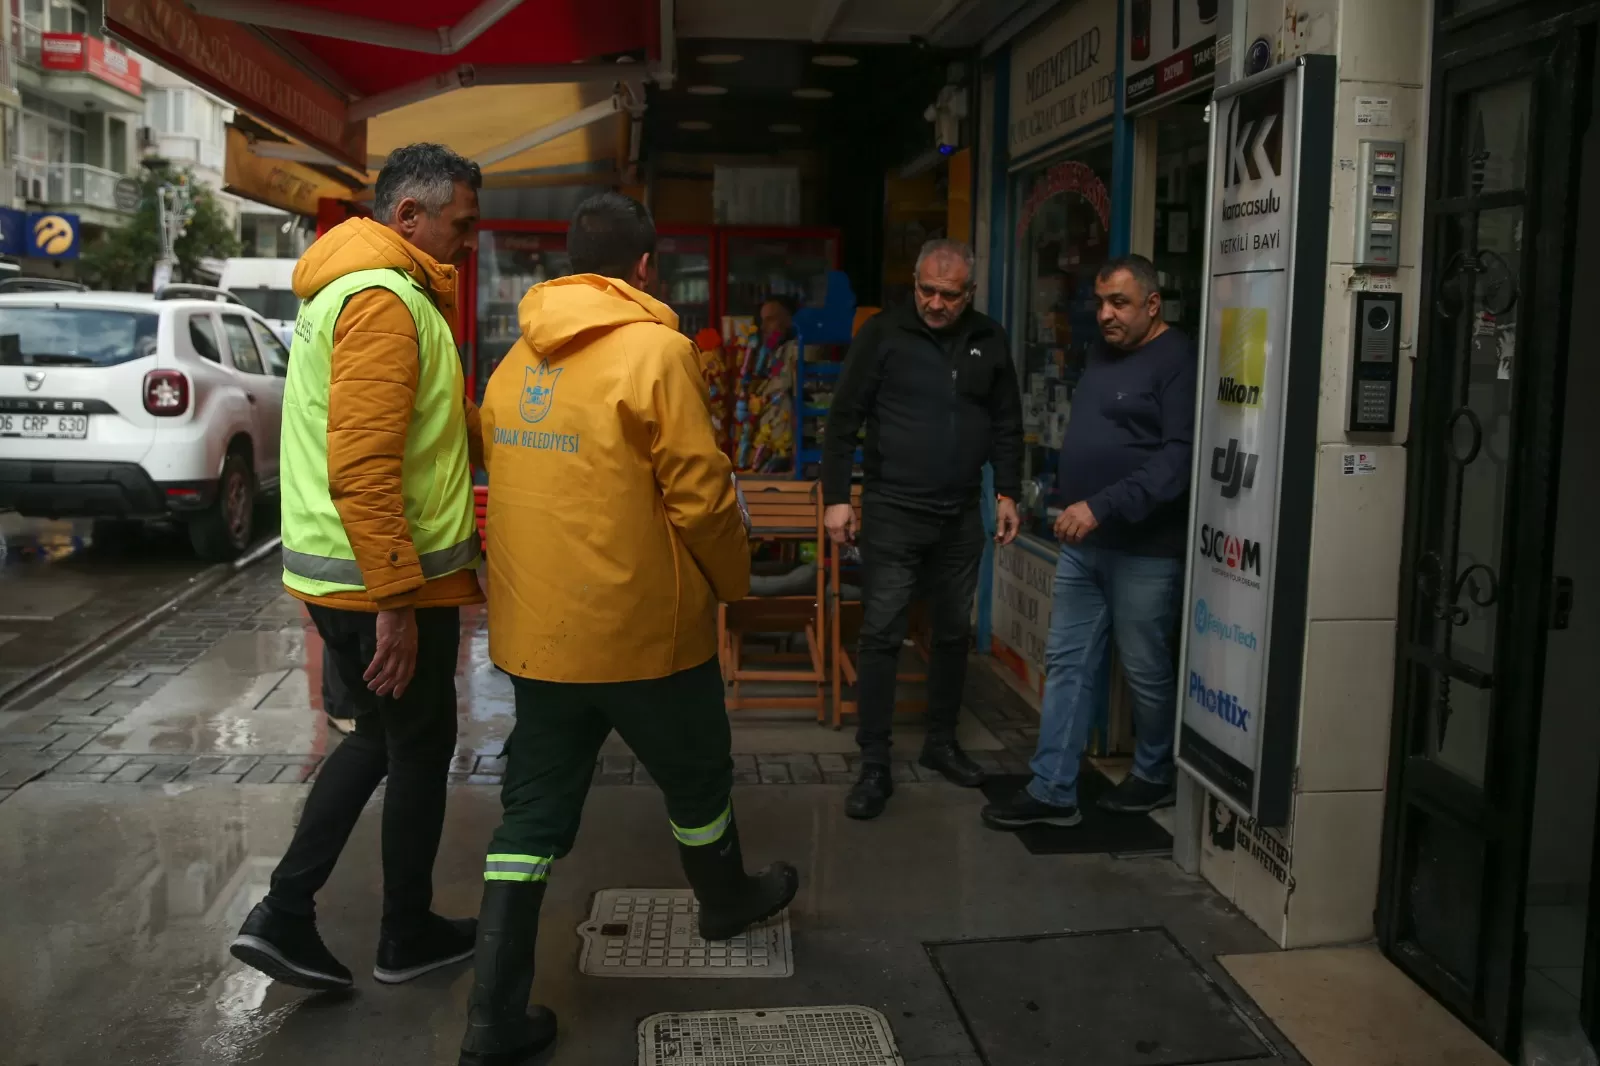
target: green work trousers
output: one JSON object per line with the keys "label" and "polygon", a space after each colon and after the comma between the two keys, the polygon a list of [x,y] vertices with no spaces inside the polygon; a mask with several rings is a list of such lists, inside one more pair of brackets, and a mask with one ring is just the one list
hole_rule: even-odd
{"label": "green work trousers", "polygon": [[731,732],[724,704],[724,687],[717,659],[661,679],[597,684],[557,683],[514,677],[516,722],[506,746],[507,761],[502,792],[503,818],[490,847],[484,876],[489,880],[544,881],[553,861],[570,853],[602,744],[615,729],[662,790],[675,839],[688,846],[711,845],[722,838],[731,819],[730,795],[732,784]]}

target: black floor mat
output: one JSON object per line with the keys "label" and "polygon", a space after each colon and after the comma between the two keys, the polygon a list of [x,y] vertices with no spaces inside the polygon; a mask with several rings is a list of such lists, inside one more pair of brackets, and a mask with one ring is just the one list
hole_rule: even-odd
{"label": "black floor mat", "polygon": [[1052,936],[930,944],[927,948],[985,1066],[1194,1066],[1270,1057],[1275,1054],[1211,979],[1163,928],[1150,928]]}
{"label": "black floor mat", "polygon": [[[1098,853],[1135,854],[1171,851],[1172,837],[1168,831],[1148,816],[1111,814],[1096,808],[1096,801],[1113,787],[1110,781],[1086,761],[1080,770],[1078,782],[1078,799],[1083,821],[1073,829],[1044,826],[1027,828],[1015,834],[1029,852],[1036,855]],[[984,796],[993,802],[1008,798],[1030,782],[1029,776],[1002,776],[991,778],[983,787]]]}

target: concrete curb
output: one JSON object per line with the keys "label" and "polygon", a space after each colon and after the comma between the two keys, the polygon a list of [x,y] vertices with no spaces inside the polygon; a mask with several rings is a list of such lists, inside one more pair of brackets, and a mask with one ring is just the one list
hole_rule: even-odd
{"label": "concrete curb", "polygon": [[231,562],[215,564],[188,579],[184,586],[157,607],[132,614],[109,630],[81,643],[59,658],[41,667],[0,692],[0,709],[9,709],[31,700],[68,681],[150,629],[190,601],[218,588],[246,569],[278,553],[281,547],[281,537],[273,536]]}

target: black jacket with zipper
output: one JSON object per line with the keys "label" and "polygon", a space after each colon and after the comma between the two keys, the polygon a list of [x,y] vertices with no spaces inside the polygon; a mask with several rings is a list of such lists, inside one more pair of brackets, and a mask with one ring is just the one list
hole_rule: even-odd
{"label": "black jacket with zipper", "polygon": [[911,300],[875,316],[862,326],[848,353],[824,433],[822,479],[825,504],[849,503],[858,432],[866,425],[863,470],[867,492],[909,508],[944,514],[956,513],[978,500],[984,462],[993,464],[995,492],[1013,499],[1021,497],[1022,411],[1018,381],[1005,332],[993,319],[969,309],[950,330],[935,333],[922,322]]}

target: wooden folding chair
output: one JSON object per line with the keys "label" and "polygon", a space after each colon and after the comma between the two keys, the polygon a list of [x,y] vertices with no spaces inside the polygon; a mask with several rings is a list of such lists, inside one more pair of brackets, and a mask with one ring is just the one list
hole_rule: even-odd
{"label": "wooden folding chair", "polygon": [[[841,729],[843,716],[858,714],[858,700],[846,695],[846,686],[855,687],[858,682],[856,647],[864,609],[859,600],[846,601],[842,594],[843,552],[841,546],[828,540],[829,651],[831,663],[832,727]],[[928,650],[922,603],[913,603],[909,632],[923,661],[927,662]],[[895,711],[926,711],[926,700],[896,700]],[[862,525],[861,485],[852,488],[851,503],[856,515],[858,531]],[[897,674],[898,682],[925,682],[927,673],[901,669]]]}
{"label": "wooden folding chair", "polygon": [[[816,544],[819,555],[814,582],[803,592],[775,595],[754,595],[719,608],[718,645],[724,680],[732,688],[726,703],[729,711],[752,708],[814,708],[818,723],[826,719],[824,640],[824,604],[825,581],[820,552],[825,539],[819,483],[786,479],[740,479],[750,517],[752,541],[781,542],[795,547],[808,541]],[[754,651],[746,647],[746,636],[756,633],[804,634],[805,652]],[[807,696],[746,696],[743,689],[744,682],[810,684],[814,690]]]}

